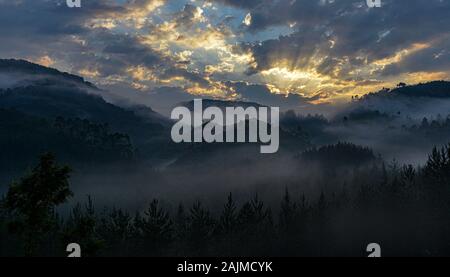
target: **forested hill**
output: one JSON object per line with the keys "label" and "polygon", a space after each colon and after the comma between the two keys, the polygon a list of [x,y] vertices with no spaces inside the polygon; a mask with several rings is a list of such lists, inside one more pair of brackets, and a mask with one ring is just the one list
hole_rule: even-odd
{"label": "forested hill", "polygon": [[125,108],[107,102],[97,93],[98,89],[90,83],[85,82],[83,78],[56,70],[20,60],[0,60],[0,114],[2,118],[0,122],[0,148],[5,149],[0,162],[3,166],[0,175],[7,171],[6,167],[20,171],[24,169],[33,162],[38,155],[46,151],[53,152],[64,161],[83,164],[113,162],[128,160],[137,156],[147,159],[158,159],[163,152],[171,153],[167,150],[168,142],[168,121],[148,107]]}
{"label": "forested hill", "polygon": [[0,144],[2,151],[0,158],[1,173],[18,171],[28,167],[40,154],[47,152],[52,152],[65,162],[73,162],[98,163],[128,161],[134,158],[135,153],[129,135],[112,132],[106,124],[96,124],[87,120],[77,119],[65,119],[61,117],[53,119],[46,119],[25,114],[15,110],[0,109]]}
{"label": "forested hill", "polygon": [[450,82],[446,81],[432,81],[432,82],[416,84],[417,85],[408,85],[404,83],[399,83],[396,88],[392,89],[384,89],[378,92],[369,94],[362,98],[362,100],[375,97],[406,97],[415,98],[419,97],[436,98],[450,98]]}
{"label": "forested hill", "polygon": [[368,94],[361,97],[357,95],[353,96],[353,100],[343,110],[339,112],[337,118],[341,118],[355,112],[360,113],[365,113],[373,111],[388,116],[402,117],[404,119],[410,119],[421,120],[425,117],[436,117],[440,114],[442,116],[447,116],[450,112],[448,108],[450,104],[450,82],[446,81],[433,81],[426,83],[422,83],[414,85],[408,85],[404,83],[400,83],[394,88],[385,88],[380,91]]}
{"label": "forested hill", "polygon": [[79,85],[83,85],[92,89],[97,89],[92,83],[88,82],[82,77],[64,72],[58,70],[53,68],[43,66],[23,60],[9,59],[0,59],[0,74],[19,74],[15,77],[23,77],[20,79],[25,79],[28,77],[35,76],[39,78],[34,81],[40,81],[47,80],[44,78],[52,77],[53,81],[57,79],[68,82],[69,81],[73,82]]}

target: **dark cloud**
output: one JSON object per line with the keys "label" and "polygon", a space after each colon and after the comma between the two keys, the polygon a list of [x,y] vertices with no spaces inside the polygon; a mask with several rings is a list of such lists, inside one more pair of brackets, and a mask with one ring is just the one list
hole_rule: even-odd
{"label": "dark cloud", "polygon": [[413,55],[407,57],[398,63],[392,64],[385,67],[380,73],[384,76],[394,76],[402,73],[413,72],[418,72],[422,71],[429,72],[450,72],[450,37],[448,36],[441,39],[440,41],[435,43],[432,47],[419,51]]}
{"label": "dark cloud", "polygon": [[217,3],[233,6],[239,8],[252,9],[258,6],[258,5],[262,5],[267,2],[272,2],[274,1],[260,0],[211,0],[208,2]]}
{"label": "dark cloud", "polygon": [[7,26],[9,28],[0,28],[0,35],[19,36],[25,35],[30,36],[36,36],[73,35],[89,31],[83,26],[87,19],[107,14],[115,14],[125,12],[124,8],[115,4],[111,1],[106,0],[90,1],[83,1],[83,9],[68,9],[64,0],[42,1],[22,0],[20,1],[0,1],[1,8],[0,11],[0,23],[3,27]]}
{"label": "dark cloud", "polygon": [[[325,97],[345,91],[338,82],[353,82],[358,85],[378,85],[383,77],[413,72],[450,72],[449,56],[450,42],[450,0],[382,0],[383,8],[369,9],[365,0],[208,0],[212,2],[233,7],[220,11],[203,7],[203,18],[200,9],[190,1],[167,1],[167,5],[173,8],[156,15],[153,22],[146,13],[157,0],[138,0],[118,1],[110,0],[84,1],[81,9],[66,8],[65,0],[36,1],[32,0],[0,0],[0,57],[29,59],[47,56],[58,62],[55,66],[76,73],[88,69],[94,72],[102,79],[117,77],[130,78],[129,68],[144,67],[158,80],[183,79],[188,82],[183,89],[192,84],[204,88],[224,83],[233,88],[243,99],[270,105],[290,107],[304,105],[315,99],[292,94],[288,97],[272,94],[261,75],[248,77],[277,66],[307,71],[311,68],[320,75],[334,78],[332,83],[338,85],[335,91],[323,91],[319,89],[308,93]],[[210,49],[197,51],[194,46],[178,44],[168,39],[183,41],[189,36],[205,34],[202,30],[213,30],[223,36],[227,46],[217,50],[217,58]],[[416,43],[429,46],[410,53],[401,59],[373,72],[373,76],[361,75],[357,71],[376,61],[391,57],[402,50],[412,48]],[[234,61],[227,51],[232,48],[237,55],[252,53],[254,58],[243,75],[242,63],[235,67]],[[240,68],[239,72],[221,72],[205,77],[205,65],[216,65],[219,61],[229,68]],[[91,22],[98,19],[122,20],[120,27],[110,30]],[[275,27],[291,25],[290,31],[279,36]],[[183,60],[175,56],[184,50],[193,51],[191,55],[183,56]],[[248,12],[251,16],[251,23],[239,25]],[[155,41],[144,43],[145,35],[151,35]],[[203,36],[204,41],[215,43],[214,37]],[[171,44],[167,48],[158,47],[159,39],[161,44]],[[141,28],[133,25],[139,16]],[[167,28],[157,28],[162,23],[167,23]],[[262,85],[250,85],[245,81],[260,83]],[[173,86],[183,86],[177,83]]]}
{"label": "dark cloud", "polygon": [[310,101],[315,99],[303,97],[299,95],[292,94],[288,95],[276,94],[271,93],[270,89],[266,85],[254,84],[249,84],[242,82],[226,82],[226,86],[233,88],[239,96],[241,100],[249,102],[255,102],[263,105],[270,106],[279,107],[283,110],[295,109],[299,107],[310,106],[309,100]]}
{"label": "dark cloud", "polygon": [[185,29],[190,29],[196,22],[196,17],[198,14],[198,7],[193,5],[187,4],[186,4],[181,12],[175,14],[175,18],[174,20],[176,23],[177,27],[179,27]]}
{"label": "dark cloud", "polygon": [[[322,62],[316,68],[319,73],[327,74],[338,71],[344,77],[347,72],[341,68],[337,71],[335,69],[345,63],[349,70],[360,65],[364,62],[368,63],[394,55],[398,51],[409,48],[413,43],[426,43],[450,33],[450,1],[434,0],[418,0],[404,1],[384,0],[382,8],[371,9],[367,7],[366,2],[361,0],[337,1],[326,1],[295,0],[291,1],[264,1],[256,5],[245,4],[246,1],[219,1],[248,9],[252,17],[252,21],[247,31],[254,32],[261,31],[273,26],[297,23],[294,32],[290,35],[251,44],[244,43],[243,48],[252,50],[258,67],[250,68],[248,72],[253,73],[270,68],[281,61],[287,62],[289,68],[302,68],[309,65],[311,58],[323,58]],[[427,70],[442,66],[437,62],[429,64]],[[407,68],[420,70],[420,63],[416,68],[412,66]]]}
{"label": "dark cloud", "polygon": [[108,32],[102,32],[102,35],[96,36],[103,45],[104,43],[103,53],[115,57],[123,57],[127,64],[132,65],[141,65],[146,67],[151,68],[162,65],[167,62],[165,58],[161,56],[161,54],[148,47],[144,46],[136,37],[122,34],[112,34]]}
{"label": "dark cloud", "polygon": [[293,69],[309,65],[314,53],[329,44],[325,39],[323,34],[319,32],[311,30],[306,30],[303,32],[298,32],[289,36],[282,36],[277,39],[267,40],[261,43],[245,44],[242,45],[244,49],[251,51],[256,59],[257,65],[251,72],[255,73],[262,70],[269,69],[277,63],[283,62],[288,64],[289,69]]}
{"label": "dark cloud", "polygon": [[142,44],[137,37],[124,34],[113,34],[103,31],[95,36],[100,41],[96,44],[104,45],[102,52],[109,58],[97,58],[96,62],[101,65],[102,72],[104,76],[123,73],[131,67],[142,66],[153,71],[155,75],[162,79],[170,79],[174,77],[181,77],[191,82],[199,85],[203,87],[209,87],[209,82],[201,74],[189,71],[183,67],[179,67],[180,63],[171,57],[165,55],[149,47]]}
{"label": "dark cloud", "polygon": [[2,56],[22,58],[37,57],[50,53],[61,57],[65,57],[67,53],[76,52],[82,52],[83,48],[79,45],[73,42],[73,36],[81,37],[88,36],[91,31],[85,25],[89,20],[102,15],[117,13],[123,13],[124,9],[108,0],[88,1],[83,1],[83,8],[79,9],[71,9],[66,6],[66,1],[60,0],[41,1],[25,0],[19,1],[0,1],[0,36],[2,40],[0,44],[0,52]]}
{"label": "dark cloud", "polygon": [[[115,75],[123,75],[131,67],[142,66],[154,71],[157,76],[166,79],[174,77],[182,77],[205,88],[210,84],[204,77],[197,73],[189,72],[171,57],[153,49],[147,45],[143,45],[138,36],[132,34],[112,32],[104,28],[90,28],[86,26],[90,19],[109,17],[121,17],[135,10],[139,13],[155,0],[140,0],[128,1],[126,6],[119,5],[112,1],[107,0],[91,1],[84,1],[81,9],[70,9],[65,6],[65,1],[48,1],[44,3],[37,1],[26,0],[18,2],[0,2],[0,26],[7,26],[7,28],[0,28],[0,36],[7,38],[7,43],[0,44],[0,53],[6,57],[15,57],[20,58],[37,57],[50,54],[53,58],[63,60],[75,72],[85,69],[95,69],[103,77]],[[177,23],[186,24],[195,17],[196,6],[186,5],[183,11],[177,15]],[[75,37],[81,41],[76,41]]]}

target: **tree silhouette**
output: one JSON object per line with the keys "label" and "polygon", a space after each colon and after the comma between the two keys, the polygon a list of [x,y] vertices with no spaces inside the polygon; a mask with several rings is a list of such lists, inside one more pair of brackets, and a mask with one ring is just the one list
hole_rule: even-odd
{"label": "tree silhouette", "polygon": [[291,196],[290,196],[288,188],[286,187],[284,196],[281,205],[280,218],[279,222],[281,230],[288,233],[295,229],[294,226],[298,213],[297,215],[298,209],[297,204],[291,200]]}
{"label": "tree silhouette", "polygon": [[261,252],[270,247],[269,239],[275,236],[273,220],[271,210],[265,207],[264,202],[259,199],[258,194],[255,194],[252,200],[244,204],[239,211],[238,217],[239,235],[240,236],[239,240],[240,246],[246,254],[250,254],[254,253],[253,251]]}
{"label": "tree silhouette", "polygon": [[237,209],[235,201],[233,199],[231,192],[228,196],[227,201],[223,208],[219,221],[218,225],[218,229],[219,235],[221,235],[224,241],[226,249],[228,254],[232,253],[236,242],[237,222],[237,214],[236,209]]}
{"label": "tree silhouette", "polygon": [[177,255],[184,253],[187,247],[187,239],[189,227],[188,224],[188,216],[182,203],[179,203],[177,210],[177,212],[174,218],[174,238],[176,242],[176,246],[175,250]]}
{"label": "tree silhouette", "polygon": [[234,200],[233,199],[231,192],[228,196],[226,204],[224,206],[222,213],[220,217],[219,224],[220,231],[225,234],[231,234],[235,230],[237,222],[236,204]]}
{"label": "tree silhouette", "polygon": [[63,242],[66,245],[73,242],[79,243],[83,250],[83,256],[94,256],[98,253],[100,249],[104,247],[105,241],[97,232],[98,223],[98,219],[95,213],[93,202],[89,195],[88,200],[84,207],[79,203],[76,204],[67,220],[62,233]]}
{"label": "tree silhouette", "polygon": [[[277,255],[300,256],[360,255],[355,244],[361,245],[373,238],[392,246],[391,255],[448,255],[450,248],[448,211],[450,207],[450,145],[440,148],[435,147],[424,167],[415,167],[394,162],[388,164],[378,163],[348,171],[337,177],[323,175],[324,185],[336,183],[335,187],[324,186],[320,195],[304,194],[298,203],[286,187],[279,206],[278,221],[274,224],[270,208],[259,198],[257,194],[238,209],[233,194],[229,194],[220,213],[212,214],[209,209],[197,201],[186,211],[181,203],[172,217],[161,206],[157,200],[152,201],[146,211],[133,217],[126,211],[115,208],[96,213],[92,199],[85,205],[77,204],[68,215],[59,217],[54,211],[57,204],[62,202],[68,197],[65,188],[68,175],[48,157],[43,157],[41,163],[19,182],[13,184],[0,205],[0,255],[24,255],[16,250],[25,247],[26,255],[42,254],[51,256],[66,255],[64,246],[71,241],[81,244],[83,256],[134,256],[138,255],[169,256],[273,256]],[[342,146],[326,147],[319,151],[309,151],[313,155],[329,157],[327,152],[348,153],[339,151]],[[354,149],[352,145],[343,147],[358,152],[368,152],[363,149]],[[298,184],[289,182],[289,187]],[[339,176],[347,176],[344,181]]]}
{"label": "tree silhouette", "polygon": [[212,237],[215,225],[215,222],[211,215],[209,211],[203,207],[200,201],[196,201],[190,210],[190,215],[188,220],[189,224],[188,230],[189,230],[187,238],[189,242],[191,249],[194,253],[199,252],[208,244]]}
{"label": "tree silhouette", "polygon": [[56,163],[55,158],[52,154],[48,153],[41,156],[38,165],[27,175],[18,182],[11,183],[5,201],[5,208],[16,217],[10,224],[11,231],[19,234],[23,237],[25,248],[25,254],[29,256],[33,255],[37,249],[42,238],[52,227],[55,223],[55,208],[66,201],[72,194],[69,185],[70,168],[66,166],[62,166]]}
{"label": "tree silhouette", "polygon": [[134,227],[133,220],[129,213],[120,209],[113,208],[110,212],[105,214],[100,220],[98,231],[99,235],[104,239],[106,243],[109,247],[111,251],[113,251],[126,254],[128,249],[128,244],[135,233],[135,229]]}
{"label": "tree silhouette", "polygon": [[[424,168],[423,169],[423,175],[422,190],[437,209],[434,216],[439,216],[441,217],[440,221],[444,222],[448,222],[447,218],[448,210],[450,207],[449,195],[450,191],[450,144],[439,149],[435,147],[430,155]],[[450,229],[450,224],[444,228]]]}
{"label": "tree silhouette", "polygon": [[401,170],[400,174],[401,178],[401,181],[404,187],[408,188],[413,185],[416,178],[416,171],[412,165],[404,165]]}
{"label": "tree silhouette", "polygon": [[172,241],[173,235],[173,223],[170,218],[169,214],[162,209],[159,205],[158,200],[154,199],[150,204],[148,209],[145,212],[143,217],[136,217],[136,227],[140,236],[143,240],[146,248],[145,250],[153,254],[158,254]]}
{"label": "tree silhouette", "polygon": [[428,129],[430,125],[428,119],[425,117],[424,117],[421,123],[421,129]]}

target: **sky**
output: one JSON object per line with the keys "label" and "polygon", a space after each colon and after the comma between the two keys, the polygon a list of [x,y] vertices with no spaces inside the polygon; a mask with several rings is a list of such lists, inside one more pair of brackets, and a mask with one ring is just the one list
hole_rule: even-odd
{"label": "sky", "polygon": [[434,80],[450,80],[450,0],[382,0],[381,8],[370,8],[364,0],[81,0],[82,8],[68,8],[65,0],[0,0],[0,58],[14,58],[27,60],[82,76],[102,88],[120,92],[126,98],[128,93],[151,94],[157,93],[172,97],[197,96],[258,102],[266,105],[291,106],[313,105],[349,101],[353,95],[361,95],[395,85],[400,82],[412,84]]}

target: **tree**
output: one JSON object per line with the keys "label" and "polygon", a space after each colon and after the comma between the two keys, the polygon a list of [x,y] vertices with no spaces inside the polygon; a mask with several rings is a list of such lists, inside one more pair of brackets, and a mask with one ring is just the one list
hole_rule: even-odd
{"label": "tree", "polygon": [[98,222],[93,203],[91,198],[89,195],[87,204],[83,207],[79,203],[73,208],[71,213],[65,224],[63,231],[63,240],[65,244],[73,242],[79,243],[83,250],[83,256],[95,256],[104,245],[104,241],[97,232]]}
{"label": "tree", "polygon": [[416,171],[412,165],[404,165],[402,168],[400,173],[401,179],[402,182],[405,187],[408,187],[413,185],[416,177]]}
{"label": "tree", "polygon": [[208,245],[212,237],[215,224],[215,222],[211,215],[209,210],[203,207],[200,201],[196,201],[190,210],[188,233],[187,239],[188,239],[192,247],[195,252],[200,252],[203,246]]}
{"label": "tree", "polygon": [[126,254],[132,237],[135,233],[134,227],[133,220],[132,216],[127,212],[116,208],[111,209],[113,210],[106,212],[105,210],[105,214],[100,220],[100,225],[98,229],[98,232],[103,239],[105,239],[107,245],[112,251],[120,253],[121,255]]}
{"label": "tree", "polygon": [[230,193],[227,199],[227,203],[224,206],[224,208],[220,217],[219,226],[221,232],[226,234],[230,234],[233,233],[234,229],[236,228],[237,220],[236,206],[235,202],[232,197],[232,194]]}
{"label": "tree", "polygon": [[179,203],[177,211],[174,222],[175,224],[175,231],[176,229],[175,235],[176,239],[182,240],[186,237],[188,226],[187,227],[188,222],[187,221],[188,219],[186,214],[185,209],[182,203]]}
{"label": "tree", "polygon": [[238,219],[240,247],[245,255],[257,255],[254,253],[262,253],[271,247],[270,240],[272,240],[275,235],[273,220],[271,210],[265,207],[264,202],[260,200],[257,193],[252,200],[244,204],[239,211]]}
{"label": "tree", "polygon": [[290,194],[287,187],[286,186],[285,194],[282,201],[281,205],[280,218],[280,222],[279,222],[281,230],[287,232],[293,230],[294,225],[297,218],[297,204],[291,200]]}
{"label": "tree", "polygon": [[183,251],[186,250],[188,231],[189,228],[188,223],[188,216],[182,203],[179,203],[177,210],[177,212],[174,218],[174,238],[176,241],[175,248],[176,254],[177,256],[182,255]]}
{"label": "tree", "polygon": [[241,228],[252,230],[256,232],[258,228],[265,228],[265,225],[273,223],[272,218],[271,211],[265,208],[264,204],[259,198],[257,194],[253,198],[250,202],[245,203],[242,207],[239,212],[238,219],[239,224]]}
{"label": "tree", "polygon": [[137,217],[135,223],[139,234],[146,244],[147,249],[145,250],[156,254],[170,243],[173,237],[173,224],[170,219],[169,214],[159,207],[159,202],[155,199],[150,203],[149,207],[145,213],[144,212],[144,217]]}
{"label": "tree", "polygon": [[232,253],[235,245],[237,226],[237,219],[236,204],[233,198],[231,192],[228,196],[227,201],[220,216],[218,227],[218,233],[223,236],[224,242],[224,246],[226,249],[228,256]]}
{"label": "tree", "polygon": [[426,129],[429,128],[429,122],[427,118],[425,116],[422,121],[421,126],[422,129]]}
{"label": "tree", "polygon": [[22,178],[20,182],[13,182],[10,186],[5,201],[5,207],[14,217],[9,226],[11,231],[20,235],[23,237],[26,255],[30,256],[34,254],[38,247],[40,242],[47,231],[51,230],[55,223],[55,208],[59,205],[67,201],[67,199],[73,195],[69,187],[69,180],[71,169],[66,166],[62,166],[57,164],[53,155],[48,153],[41,156],[39,163],[29,174]]}
{"label": "tree", "polygon": [[443,185],[448,186],[450,179],[450,145],[447,145],[439,150],[435,147],[432,152],[428,159],[427,163],[424,169],[424,173],[426,177],[430,180],[436,185],[443,186]]}

